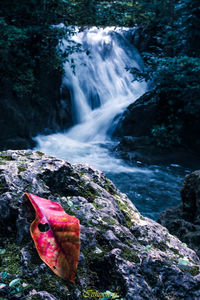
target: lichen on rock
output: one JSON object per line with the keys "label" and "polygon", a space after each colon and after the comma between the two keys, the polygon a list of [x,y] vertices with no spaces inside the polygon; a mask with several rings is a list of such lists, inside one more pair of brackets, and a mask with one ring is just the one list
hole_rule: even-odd
{"label": "lichen on rock", "polygon": [[[36,151],[13,151],[9,150],[0,153],[0,208],[1,214],[0,225],[1,229],[0,238],[0,248],[7,250],[1,257],[1,272],[7,272],[8,276],[4,280],[6,287],[0,290],[0,296],[10,299],[19,292],[12,293],[8,285],[12,279],[19,278],[27,287],[21,291],[21,298],[28,299],[83,299],[83,292],[89,290],[96,290],[100,292],[110,291],[119,295],[122,299],[185,299],[194,299],[200,297],[199,287],[200,283],[199,260],[195,252],[182,243],[175,237],[169,234],[168,230],[159,224],[141,215],[126,195],[121,193],[115,186],[102,172],[85,165],[72,165],[65,161],[42,154]],[[81,227],[81,251],[75,284],[64,281],[51,272],[39,258],[30,236],[29,227],[34,218],[32,211],[24,199],[24,191],[60,203],[67,213],[80,219]],[[11,268],[15,260],[15,267]],[[9,251],[13,247],[14,251]]]}

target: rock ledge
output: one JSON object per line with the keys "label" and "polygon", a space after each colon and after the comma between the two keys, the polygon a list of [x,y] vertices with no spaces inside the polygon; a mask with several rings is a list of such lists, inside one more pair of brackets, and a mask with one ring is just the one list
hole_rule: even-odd
{"label": "rock ledge", "polygon": [[[13,151],[9,150],[0,153],[0,209],[1,213],[0,226],[2,228],[0,236],[0,248],[6,250],[1,255],[1,281],[7,285],[0,290],[0,299],[83,299],[83,293],[88,290],[96,290],[100,292],[110,291],[119,295],[120,299],[200,299],[200,283],[199,260],[195,252],[182,243],[175,237],[169,234],[168,230],[159,224],[141,215],[126,195],[121,193],[103,173],[86,165],[72,165],[65,161],[53,157],[47,156],[40,152],[23,151]],[[24,201],[24,192],[28,192],[60,203],[67,213],[79,218],[81,225],[81,252],[75,285],[64,281],[56,276],[39,258],[35,249],[29,233],[30,224],[34,217]],[[12,293],[12,288],[8,286],[10,281],[19,277],[24,285],[21,291]]]}

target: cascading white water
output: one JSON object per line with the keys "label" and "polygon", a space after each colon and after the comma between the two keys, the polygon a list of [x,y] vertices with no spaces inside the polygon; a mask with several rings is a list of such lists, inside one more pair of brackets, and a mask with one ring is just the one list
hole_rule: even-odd
{"label": "cascading white water", "polygon": [[[73,117],[76,124],[65,133],[60,133],[35,137],[38,144],[37,149],[48,154],[64,159],[72,163],[86,163],[104,171],[107,175],[118,187],[121,191],[126,193],[142,213],[147,216],[156,219],[161,211],[167,206],[177,205],[180,200],[178,191],[185,171],[174,171],[174,168],[165,168],[154,166],[146,168],[137,166],[133,167],[128,166],[122,160],[117,159],[110,155],[109,148],[111,141],[109,140],[108,131],[113,125],[113,119],[140,96],[145,92],[146,84],[133,81],[133,77],[130,73],[126,71],[126,67],[142,67],[142,61],[137,51],[125,37],[123,30],[111,28],[92,28],[76,33],[71,39],[81,44],[84,52],[74,53],[71,58],[75,63],[75,74],[67,61],[64,66],[65,70],[65,74],[63,78],[62,87],[67,87],[70,91],[72,106]],[[68,46],[68,42],[63,40],[63,52]]]}
{"label": "cascading white water", "polygon": [[[68,132],[68,137],[74,138],[80,141],[92,141],[105,138],[106,133],[115,115],[124,110],[128,105],[145,92],[145,83],[132,82],[133,77],[130,73],[126,71],[125,67],[134,67],[139,68],[142,63],[140,56],[134,47],[123,37],[122,33],[117,32],[110,28],[102,29],[92,28],[78,33],[72,38],[83,46],[84,52],[74,54],[74,60],[76,64],[75,75],[68,62],[65,65],[65,75],[63,79],[63,85],[68,87],[70,91],[72,100],[73,114],[75,121],[80,124]],[[68,43],[64,41],[64,48]]]}
{"label": "cascading white water", "polygon": [[[103,170],[113,169],[113,163],[117,165],[120,170],[125,168],[121,161],[110,157],[106,148],[102,146],[108,143],[109,138],[107,135],[108,129],[111,128],[114,117],[120,113],[131,103],[144,93],[146,88],[146,82],[141,82],[133,81],[133,75],[126,71],[126,68],[131,67],[141,68],[143,63],[139,54],[133,45],[124,36],[122,29],[107,28],[103,29],[94,27],[80,32],[77,30],[76,34],[72,36],[73,40],[82,45],[83,51],[74,53],[73,58],[75,65],[75,71],[67,61],[64,66],[65,74],[63,78],[62,87],[67,87],[70,92],[72,106],[73,118],[76,125],[63,134],[54,134],[46,136],[38,136],[36,139],[38,143],[40,150],[68,160],[74,163],[82,162],[91,164]],[[63,40],[62,47],[63,52],[69,46],[68,41]]]}

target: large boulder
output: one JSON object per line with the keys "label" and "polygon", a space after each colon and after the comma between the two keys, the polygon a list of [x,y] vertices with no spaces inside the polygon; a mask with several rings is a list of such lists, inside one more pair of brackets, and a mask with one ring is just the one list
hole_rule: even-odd
{"label": "large boulder", "polygon": [[[163,155],[165,151],[165,155],[169,152],[162,149],[159,149],[156,145],[151,134],[151,130],[155,124],[159,114],[159,98],[154,89],[153,91],[148,92],[143,95],[133,103],[129,105],[125,111],[115,120],[116,126],[111,136],[119,141],[118,145],[115,147],[114,152],[117,156],[121,157],[126,160],[131,161],[129,162],[140,161],[152,164],[157,163],[164,162]],[[167,163],[170,160],[166,159]]]}
{"label": "large boulder", "polygon": [[127,109],[121,115],[115,128],[113,132],[113,137],[135,136],[133,137],[149,136],[151,132],[151,129],[155,123],[159,112],[158,106],[159,98],[154,90],[146,93],[133,103],[129,105]]}
{"label": "large boulder", "polygon": [[183,127],[181,139],[182,139],[181,144],[167,145],[162,145],[162,140],[159,146],[158,140],[153,136],[152,131],[155,125],[159,123],[163,116],[163,113],[168,115],[168,111],[163,112],[162,105],[159,95],[155,89],[148,92],[143,95],[133,103],[129,105],[125,111],[114,121],[116,125],[112,133],[112,137],[118,141],[118,143],[114,150],[115,154],[120,157],[131,162],[140,161],[149,164],[168,164],[172,163],[185,165],[187,167],[195,168],[198,164],[200,167],[200,156],[197,145],[199,140],[199,131],[195,119],[193,124],[185,122]]}
{"label": "large boulder", "polygon": [[[60,299],[82,299],[87,296],[95,295],[102,298],[101,293],[117,293],[121,299],[177,299],[198,299],[200,295],[200,283],[199,260],[196,253],[170,234],[167,229],[152,220],[143,217],[126,195],[121,193],[103,173],[85,165],[72,165],[65,161],[48,156],[40,152],[22,151],[10,151],[0,152],[0,209],[1,213],[0,224],[1,231],[0,235],[1,275],[0,296],[4,299]],[[29,232],[30,225],[34,218],[24,199],[24,191],[60,203],[67,213],[79,218],[81,226],[81,251],[75,284],[64,281],[56,276],[39,258]],[[20,279],[20,283],[13,285],[13,279]]]}
{"label": "large boulder", "polygon": [[195,250],[200,257],[200,171],[196,171],[186,176],[183,186],[181,190],[182,204],[175,208],[170,208],[164,211],[160,216],[159,221],[163,226],[167,227],[171,234],[174,234],[190,247]]}

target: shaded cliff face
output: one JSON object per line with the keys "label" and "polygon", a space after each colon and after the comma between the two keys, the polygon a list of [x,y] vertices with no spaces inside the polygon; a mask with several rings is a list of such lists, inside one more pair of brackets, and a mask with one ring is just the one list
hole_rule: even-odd
{"label": "shaded cliff face", "polygon": [[72,120],[70,106],[70,96],[68,90],[66,89],[62,91],[62,95],[60,95],[61,75],[60,73],[52,75],[41,74],[40,85],[39,87],[40,91],[40,98],[34,99],[30,96],[22,99],[17,98],[7,90],[4,95],[0,100],[0,126],[1,130],[0,139],[0,150],[13,149],[25,149],[34,147],[34,142],[31,138],[41,133],[48,133],[62,130],[67,128],[72,124]]}
{"label": "shaded cliff face", "polygon": [[[20,278],[22,283],[28,284],[21,291],[26,299],[82,299],[87,290],[96,290],[100,292],[110,291],[118,294],[121,299],[165,299],[174,298],[179,299],[200,297],[199,285],[200,283],[199,260],[195,252],[190,249],[169,233],[166,228],[147,218],[142,217],[135,207],[125,194],[122,194],[104,174],[86,165],[72,165],[62,160],[47,156],[40,152],[22,151],[10,151],[0,152],[0,208],[1,214],[0,225],[2,229],[0,235],[0,241],[1,249],[5,249],[1,255],[1,272],[2,280],[6,286],[0,290],[1,295],[7,299],[17,299],[19,292],[8,285],[11,280]],[[25,191],[60,203],[68,214],[76,216],[81,222],[81,252],[75,284],[73,285],[60,279],[48,269],[39,258],[30,236],[29,228],[34,217],[28,208],[23,196]]]}

